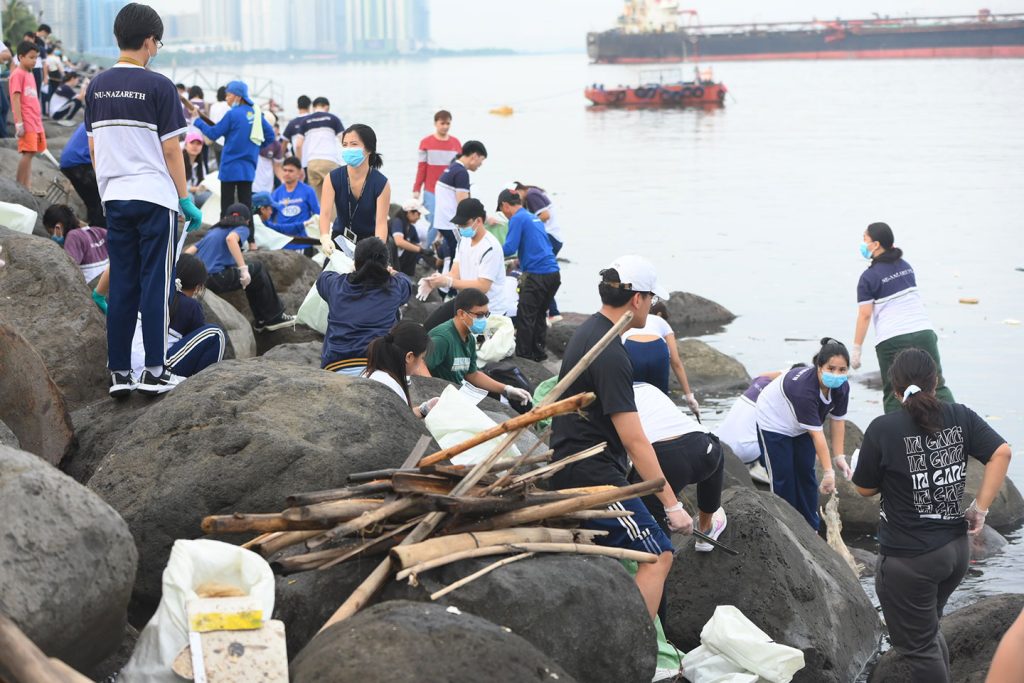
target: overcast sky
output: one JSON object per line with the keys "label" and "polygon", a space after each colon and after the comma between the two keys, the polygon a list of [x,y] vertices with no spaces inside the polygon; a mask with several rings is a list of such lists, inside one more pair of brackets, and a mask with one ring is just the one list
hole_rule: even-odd
{"label": "overcast sky", "polygon": [[[439,48],[468,49],[486,47],[509,48],[521,51],[537,51],[585,49],[585,32],[612,28],[623,7],[623,0],[517,0],[507,3],[494,0],[430,0],[432,36]],[[1024,0],[813,0],[723,0],[699,2],[684,0],[683,5],[698,10],[703,23],[724,23],[766,21],[792,21],[836,18],[869,18],[874,13],[893,16],[911,15],[926,16],[975,13],[982,5],[996,12],[1024,12]],[[150,4],[163,13],[199,11],[199,0],[148,0]]]}

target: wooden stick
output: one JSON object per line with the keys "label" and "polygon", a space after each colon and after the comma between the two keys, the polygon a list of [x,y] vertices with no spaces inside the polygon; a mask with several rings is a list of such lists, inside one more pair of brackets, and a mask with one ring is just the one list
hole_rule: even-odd
{"label": "wooden stick", "polygon": [[599,510],[582,510],[565,514],[559,517],[549,519],[552,521],[569,520],[581,521],[579,520],[611,519],[632,517],[634,513],[629,510],[614,510],[603,509]]}
{"label": "wooden stick", "polygon": [[636,497],[659,490],[666,483],[662,477],[656,480],[645,481],[613,490],[545,504],[519,510],[482,520],[463,527],[457,531],[472,532],[508,528],[556,517],[561,517],[569,513],[587,509],[599,505],[608,505],[614,502]]}
{"label": "wooden stick", "polygon": [[338,525],[317,537],[307,541],[307,548],[316,548],[331,540],[359,531],[401,512],[417,505],[420,501],[414,497],[398,499],[384,504],[374,510],[365,512],[358,517]]}
{"label": "wooden stick", "polygon": [[446,460],[476,446],[508,433],[522,429],[547,418],[579,410],[593,402],[597,397],[592,393],[584,393],[544,406],[539,406],[526,413],[510,419],[483,431],[466,440],[448,448],[443,449],[425,457],[419,462],[419,466],[423,467]]}
{"label": "wooden stick", "polygon": [[574,463],[601,453],[608,447],[605,441],[595,446],[552,463],[523,474],[512,479],[510,484],[501,488],[507,490],[531,480],[548,478],[557,472]]}
{"label": "wooden stick", "polygon": [[447,536],[441,536],[413,544],[404,544],[391,549],[390,556],[395,561],[397,568],[404,568],[452,553],[479,547],[528,542],[563,543],[587,543],[598,537],[606,535],[607,532],[592,530],[572,530],[552,529],[544,527],[529,527],[477,533],[466,533]]}
{"label": "wooden stick", "polygon": [[351,551],[360,546],[357,544],[348,544],[350,545],[285,557],[270,563],[275,572],[290,573],[319,568],[324,562],[332,560]]}
{"label": "wooden stick", "polygon": [[[519,466],[527,466],[544,462],[549,462],[553,454],[553,450],[547,450],[546,452],[531,456],[529,458],[523,459]],[[516,464],[520,459],[516,458],[497,462],[492,469],[496,471],[506,470]]]}
{"label": "wooden stick", "polygon": [[89,679],[75,671],[59,660],[47,657],[18,627],[10,618],[0,612],[0,670],[12,676],[12,683],[91,683]]}
{"label": "wooden stick", "polygon": [[432,440],[432,436],[422,435],[418,440],[415,446],[402,464],[402,468],[412,468],[422,459],[430,445]]}
{"label": "wooden stick", "polygon": [[620,548],[585,544],[563,543],[516,543],[481,547],[450,554],[400,570],[396,575],[396,580],[403,580],[413,575],[460,561],[480,557],[517,552],[556,553],[564,553],[598,555],[633,560],[643,563],[655,563],[659,557],[651,553]]}
{"label": "wooden stick", "polygon": [[241,547],[246,549],[250,549],[263,543],[269,541],[285,532],[271,532],[267,533],[261,534],[242,544]]}
{"label": "wooden stick", "polygon": [[[325,563],[318,567],[319,570],[325,570],[336,565],[354,558],[378,546],[387,546],[386,542],[401,534],[417,525],[423,518],[417,518],[404,525],[400,526],[377,537],[369,541],[345,554],[340,556]],[[385,552],[390,549],[388,546],[380,549]]]}
{"label": "wooden stick", "polygon": [[389,480],[370,481],[365,484],[313,492],[292,494],[286,498],[286,506],[293,507],[307,505],[324,502],[354,498],[370,494],[385,493],[391,491],[391,484]]}
{"label": "wooden stick", "polygon": [[205,534],[227,533],[266,532],[320,529],[324,530],[329,529],[336,522],[320,520],[289,520],[278,514],[251,514],[235,513],[231,515],[217,515],[205,517],[202,522],[201,528]]}
{"label": "wooden stick", "polygon": [[536,449],[543,443],[542,439],[551,431],[550,425],[533,445],[530,449],[517,458],[502,476],[492,484],[485,488],[481,495],[486,495],[506,484],[512,477],[517,469],[524,466],[525,461],[529,459]]}
{"label": "wooden stick", "polygon": [[273,538],[254,545],[251,549],[264,557],[269,557],[286,548],[304,541],[321,533],[319,530],[309,530],[305,531],[291,531],[281,532]]}
{"label": "wooden stick", "polygon": [[503,566],[534,556],[534,552],[526,552],[497,561],[441,589],[430,595],[430,599],[434,601],[475,580]]}
{"label": "wooden stick", "polygon": [[198,108],[187,98],[183,95],[179,94],[179,97],[182,103],[189,112],[195,114],[203,121],[211,126],[217,125],[210,117],[198,110]]}
{"label": "wooden stick", "polygon": [[[632,312],[627,312],[612,327],[551,390],[538,407],[550,405],[557,401],[561,396],[603,351],[610,344],[618,341],[620,333],[632,322]],[[392,570],[392,560],[388,557],[356,588],[350,596],[325,623],[322,630],[355,614],[365,605],[387,580]],[[490,471],[491,467],[514,442],[521,430],[517,430],[507,436],[505,440],[495,448],[489,456],[477,464],[451,493],[457,496],[464,494]],[[445,517],[444,513],[430,513],[399,545],[410,545],[423,540],[433,532]]]}
{"label": "wooden stick", "polygon": [[374,511],[383,505],[383,501],[376,499],[354,499],[350,500],[337,500],[286,509],[281,513],[281,517],[293,521],[311,520],[337,522],[355,518],[365,513]]}

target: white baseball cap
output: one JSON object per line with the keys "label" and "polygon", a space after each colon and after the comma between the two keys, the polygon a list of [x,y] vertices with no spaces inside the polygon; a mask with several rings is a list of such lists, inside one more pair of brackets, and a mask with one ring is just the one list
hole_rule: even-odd
{"label": "white baseball cap", "polygon": [[430,214],[429,210],[419,201],[415,199],[408,199],[402,206],[403,211],[418,211],[422,218]]}
{"label": "white baseball cap", "polygon": [[615,269],[619,276],[619,281],[624,285],[629,285],[629,289],[638,292],[650,292],[664,300],[669,299],[669,293],[658,284],[656,269],[647,259],[637,255],[625,255],[617,258],[606,267],[610,269]]}

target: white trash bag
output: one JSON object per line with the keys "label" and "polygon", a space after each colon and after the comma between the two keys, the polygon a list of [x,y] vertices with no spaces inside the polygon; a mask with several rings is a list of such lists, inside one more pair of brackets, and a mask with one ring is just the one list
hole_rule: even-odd
{"label": "white trash bag", "polygon": [[172,672],[171,667],[175,658],[188,643],[188,621],[186,607],[188,600],[198,597],[194,589],[204,583],[213,582],[233,585],[260,601],[265,620],[269,620],[273,612],[275,583],[272,571],[268,563],[257,554],[241,547],[218,541],[202,539],[175,541],[162,579],[162,597],[156,612],[141,633],[134,652],[118,678],[121,683],[181,683],[182,679]]}
{"label": "white trash bag", "polygon": [[687,679],[694,683],[747,683],[762,680],[772,683],[789,683],[796,672],[803,668],[805,663],[802,651],[775,642],[747,618],[734,605],[720,605],[701,631],[701,645],[683,657],[683,668]]}
{"label": "white trash bag", "polygon": [[511,319],[505,316],[494,314],[487,319],[487,324],[484,335],[486,340],[479,348],[477,354],[478,364],[483,365],[500,361],[512,355],[515,350],[515,330]]}
{"label": "white trash bag", "polygon": [[[442,449],[455,445],[472,437],[481,432],[496,426],[495,422],[454,386],[448,386],[442,393],[439,401],[430,411],[424,421],[425,425]],[[473,465],[487,457],[504,437],[502,435],[474,447],[452,458],[452,463],[458,465]],[[513,445],[506,453],[504,457],[517,457],[520,451]]]}
{"label": "white trash bag", "polygon": [[[327,303],[319,294],[314,283],[297,312],[296,322],[303,324],[321,333],[326,334],[329,307]],[[325,270],[338,273],[350,273],[354,271],[354,262],[339,250],[335,250],[330,258],[330,262]]]}
{"label": "white trash bag", "polygon": [[37,211],[28,208],[15,203],[0,202],[0,225],[4,225],[13,231],[32,235],[38,215]]}

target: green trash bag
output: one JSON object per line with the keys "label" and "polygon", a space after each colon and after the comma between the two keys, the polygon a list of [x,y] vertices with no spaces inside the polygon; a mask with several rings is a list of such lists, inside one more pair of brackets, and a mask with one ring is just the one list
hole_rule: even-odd
{"label": "green trash bag", "polygon": [[[558,377],[554,376],[538,384],[533,394],[533,404],[536,406],[547,396],[557,383]],[[542,432],[548,428],[552,422],[552,418],[547,418],[536,423],[534,429],[538,432]]]}
{"label": "green trash bag", "polygon": [[[654,624],[656,629],[658,648],[657,667],[659,671],[663,670],[680,671],[682,658],[685,654],[667,640],[660,618],[656,615],[654,619]],[[638,564],[632,560],[620,560],[631,576],[635,577],[638,569]]]}

